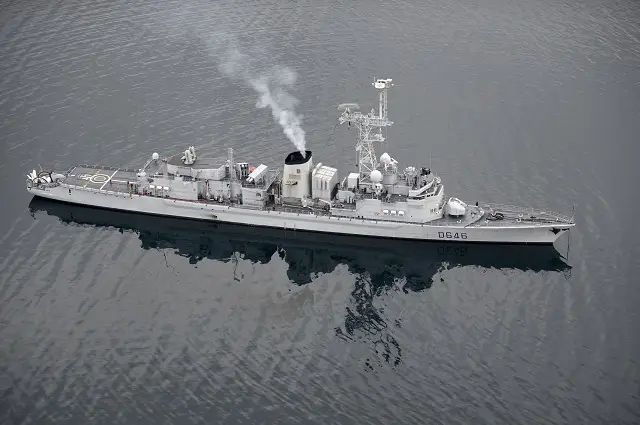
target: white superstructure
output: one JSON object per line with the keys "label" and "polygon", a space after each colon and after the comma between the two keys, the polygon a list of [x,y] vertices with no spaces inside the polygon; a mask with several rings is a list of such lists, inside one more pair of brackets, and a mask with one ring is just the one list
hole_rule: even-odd
{"label": "white superstructure", "polygon": [[265,164],[252,165],[246,162],[236,162],[231,148],[223,158],[201,158],[192,145],[181,154],[165,158],[154,152],[140,170],[129,170],[83,165],[74,166],[65,173],[30,172],[27,177],[27,188],[33,195],[79,204],[135,212],[276,228],[391,238],[478,242],[517,243],[553,243],[560,234],[574,226],[573,218],[537,209],[491,204],[467,203],[457,198],[445,196],[442,180],[426,166],[402,166],[387,151],[377,157],[375,145],[384,140],[383,129],[393,124],[387,117],[388,90],[392,85],[392,79],[377,79],[373,84],[379,94],[379,112],[359,113],[357,104],[341,104],[339,122],[353,124],[359,131],[356,147],[358,170],[340,178],[338,169],[322,163],[314,164],[312,151],[289,153],[280,167],[271,169]]}

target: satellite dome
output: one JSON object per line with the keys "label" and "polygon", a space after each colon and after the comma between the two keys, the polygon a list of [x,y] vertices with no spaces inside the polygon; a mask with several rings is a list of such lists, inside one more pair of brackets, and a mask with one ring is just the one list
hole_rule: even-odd
{"label": "satellite dome", "polygon": [[382,173],[378,170],[373,170],[370,174],[370,178],[373,183],[378,183],[382,181]]}
{"label": "satellite dome", "polygon": [[159,158],[159,154],[156,152],[155,151],[152,155],[152,159],[154,160],[158,160]]}
{"label": "satellite dome", "polygon": [[382,154],[379,161],[385,165],[389,165],[391,161],[391,158],[389,154],[385,152],[385,153]]}

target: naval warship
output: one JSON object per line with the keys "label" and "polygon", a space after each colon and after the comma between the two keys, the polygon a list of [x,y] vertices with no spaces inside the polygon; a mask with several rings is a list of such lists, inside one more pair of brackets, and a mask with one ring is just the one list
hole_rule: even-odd
{"label": "naval warship", "polygon": [[394,123],[388,119],[388,91],[393,85],[392,79],[374,79],[373,86],[378,91],[379,110],[361,113],[358,103],[339,104],[339,123],[356,127],[358,131],[356,150],[358,169],[340,179],[338,169],[315,161],[310,150],[294,151],[287,155],[282,166],[274,168],[261,164],[237,161],[231,147],[224,157],[202,158],[192,145],[182,153],[162,158],[155,151],[140,169],[126,169],[95,165],[74,165],[65,172],[31,171],[27,176],[27,190],[35,196],[76,204],[128,212],[280,229],[286,231],[304,231],[346,235],[411,240],[430,240],[465,243],[553,244],[560,235],[575,225],[573,218],[555,212],[528,207],[488,203],[468,203],[458,198],[445,196],[442,179],[427,166],[407,166],[403,168],[386,152],[377,157],[375,145],[385,141],[383,130]]}

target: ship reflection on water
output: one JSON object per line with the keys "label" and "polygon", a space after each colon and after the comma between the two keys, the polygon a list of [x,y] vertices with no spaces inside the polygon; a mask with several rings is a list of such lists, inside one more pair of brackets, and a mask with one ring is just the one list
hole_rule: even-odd
{"label": "ship reflection on water", "polygon": [[509,269],[538,272],[568,272],[571,268],[553,246],[459,244],[418,241],[417,242],[288,231],[199,221],[160,217],[105,210],[34,198],[28,207],[35,218],[37,213],[44,212],[69,224],[114,227],[120,231],[137,232],[143,249],[171,249],[178,255],[189,258],[192,265],[207,259],[225,262],[235,261],[239,257],[254,263],[268,264],[276,253],[288,264],[288,278],[297,285],[307,285],[317,274],[333,272],[338,265],[346,265],[356,279],[343,329],[336,329],[338,336],[348,340],[364,336],[375,344],[376,349],[384,360],[393,364],[400,362],[401,354],[400,346],[388,330],[388,323],[374,305],[374,299],[392,288],[399,288],[406,293],[428,290],[440,272],[458,267],[471,266],[489,269]]}

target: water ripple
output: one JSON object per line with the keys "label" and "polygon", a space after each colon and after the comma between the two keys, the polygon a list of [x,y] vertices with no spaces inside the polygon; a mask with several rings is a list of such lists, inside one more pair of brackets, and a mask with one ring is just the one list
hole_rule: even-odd
{"label": "water ripple", "polygon": [[[74,2],[6,1],[0,19],[0,176],[6,201],[0,228],[0,423],[423,423],[638,423],[638,297],[632,277],[640,270],[633,228],[635,165],[631,161],[638,132],[640,10],[635,2],[483,1],[479,3],[432,1],[420,3],[397,0],[374,7],[368,2],[206,1]],[[352,170],[354,132],[334,127],[338,102],[358,101],[365,110],[375,105],[370,78],[390,75],[397,83],[391,96],[388,148],[398,160],[432,162],[450,192],[499,202],[530,203],[567,212],[575,205],[578,225],[564,259],[547,251],[341,241],[146,218],[47,203],[30,202],[21,184],[25,172],[38,164],[65,168],[79,161],[136,167],[154,151],[172,153],[194,143],[204,154],[220,156],[230,146],[247,161],[277,164],[294,148],[266,110],[255,109],[256,93],[219,73],[220,58],[208,42],[221,36],[232,39],[266,68],[286,64],[299,75],[293,93],[316,160]]]}

